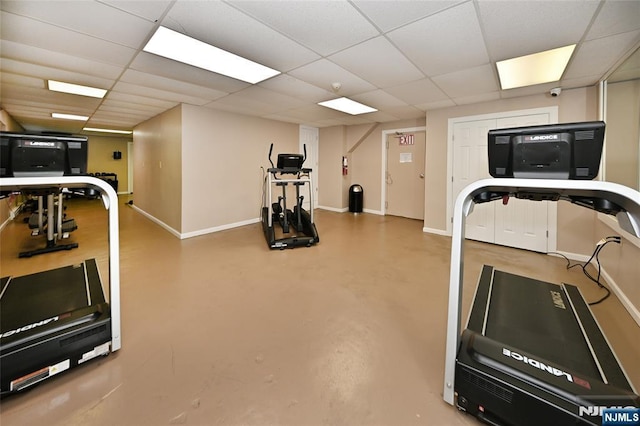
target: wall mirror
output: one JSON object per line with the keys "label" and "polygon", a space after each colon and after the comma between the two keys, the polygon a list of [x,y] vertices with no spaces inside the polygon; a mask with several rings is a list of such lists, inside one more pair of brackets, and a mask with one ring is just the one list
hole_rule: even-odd
{"label": "wall mirror", "polygon": [[640,191],[640,48],[637,48],[634,53],[630,56],[618,67],[612,73],[606,80],[605,108],[604,112],[606,125],[606,142],[604,156],[604,180],[621,184]]}

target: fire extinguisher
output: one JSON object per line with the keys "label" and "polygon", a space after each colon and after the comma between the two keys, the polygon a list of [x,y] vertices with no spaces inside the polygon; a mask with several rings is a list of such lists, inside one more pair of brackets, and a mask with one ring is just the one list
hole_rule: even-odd
{"label": "fire extinguisher", "polygon": [[348,175],[348,161],[346,156],[343,156],[342,159],[342,175],[344,176]]}

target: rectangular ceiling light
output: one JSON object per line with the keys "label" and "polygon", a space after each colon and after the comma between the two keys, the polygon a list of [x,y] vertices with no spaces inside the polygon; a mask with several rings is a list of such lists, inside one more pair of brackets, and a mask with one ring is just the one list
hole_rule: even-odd
{"label": "rectangular ceiling light", "polygon": [[502,90],[539,84],[557,81],[561,78],[576,45],[574,44],[533,54],[497,62],[497,66]]}
{"label": "rectangular ceiling light", "polygon": [[73,120],[83,121],[87,121],[89,117],[87,116],[75,115],[71,114],[57,113],[52,113],[52,118],[64,119]]}
{"label": "rectangular ceiling light", "polygon": [[54,91],[73,94],[98,98],[103,98],[108,90],[95,88],[91,87],[56,81],[52,80],[48,80],[48,86],[49,90]]}
{"label": "rectangular ceiling light", "polygon": [[353,115],[357,115],[365,113],[374,112],[378,110],[368,106],[357,102],[352,100],[345,97],[335,99],[318,103],[320,105]]}
{"label": "rectangular ceiling light", "polygon": [[250,83],[254,84],[280,74],[280,72],[198,40],[161,26],[156,31],[143,50],[148,52],[210,71]]}
{"label": "rectangular ceiling light", "polygon": [[122,134],[132,134],[132,131],[121,130],[109,129],[98,128],[88,127],[84,127],[83,129],[84,131],[101,132],[105,133]]}

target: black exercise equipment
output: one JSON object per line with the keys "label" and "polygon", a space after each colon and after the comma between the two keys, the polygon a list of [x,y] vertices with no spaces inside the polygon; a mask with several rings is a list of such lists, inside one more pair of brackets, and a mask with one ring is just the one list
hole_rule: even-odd
{"label": "black exercise equipment", "polygon": [[[268,169],[263,182],[263,199],[261,213],[262,224],[264,233],[268,246],[272,249],[278,249],[293,248],[313,245],[319,242],[319,238],[313,218],[313,188],[311,176],[312,169],[303,167],[306,156],[306,144],[304,148],[304,154],[279,154],[276,167],[271,159],[273,144],[271,144],[269,152],[269,160],[272,167]],[[290,184],[295,187],[296,197],[296,204],[293,210],[287,209],[287,189]],[[306,211],[303,207],[304,197],[301,193],[300,187],[308,185],[310,209]],[[281,188],[281,193],[278,197],[276,202],[272,202],[272,185]],[[282,232],[285,236],[277,238],[273,223],[278,223]],[[292,227],[296,235],[286,235],[292,233]]]}
{"label": "black exercise equipment", "polygon": [[[96,261],[92,259],[76,264],[18,277],[6,276],[0,279],[0,395],[4,396],[24,390],[39,382],[100,356],[105,356],[121,348],[120,319],[118,200],[115,190],[103,180],[87,176],[64,176],[60,171],[71,170],[69,156],[64,159],[65,164],[47,164],[41,159],[58,158],[60,145],[38,139],[39,144],[13,144],[21,149],[12,153],[12,162],[7,164],[0,182],[0,190],[46,195],[48,200],[48,228],[53,231],[54,196],[62,197],[63,192],[89,189],[100,194],[108,213],[109,275],[108,292],[104,292]],[[18,165],[31,170],[25,174],[16,174],[12,167]],[[60,204],[58,214],[63,211]],[[54,153],[46,153],[49,148]],[[108,303],[104,295],[108,294]]]}
{"label": "black exercise equipment", "polygon": [[[489,131],[489,162],[493,175],[517,177],[513,179],[486,179],[472,183],[461,191],[455,203],[453,222],[447,338],[443,398],[447,402],[491,425],[600,425],[610,409],[625,407],[635,410],[640,406],[640,399],[577,287],[567,284],[552,284],[483,266],[466,329],[461,334],[460,325],[463,277],[463,253],[465,221],[475,204],[513,197],[530,200],[567,201],[615,216],[621,228],[640,238],[640,192],[612,183],[587,180],[597,174],[604,132],[604,122],[588,122]],[[523,173],[525,178],[518,178],[518,173]]]}

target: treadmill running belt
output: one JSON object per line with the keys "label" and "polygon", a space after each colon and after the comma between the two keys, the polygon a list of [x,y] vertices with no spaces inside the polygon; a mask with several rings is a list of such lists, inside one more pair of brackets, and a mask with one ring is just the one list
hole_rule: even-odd
{"label": "treadmill running belt", "polygon": [[[0,323],[3,331],[10,330],[21,327],[30,322],[41,320],[91,305],[87,291],[84,263],[56,269],[19,277],[10,280],[1,296],[3,300],[19,300],[25,303],[4,303],[0,312]],[[25,312],[36,313],[39,318],[31,318],[25,319]]]}
{"label": "treadmill running belt", "polygon": [[600,373],[590,354],[590,350],[563,290],[561,286],[503,272],[496,270],[491,290],[485,335],[497,341],[507,342],[511,346],[536,355],[572,370],[594,378],[601,378]]}

